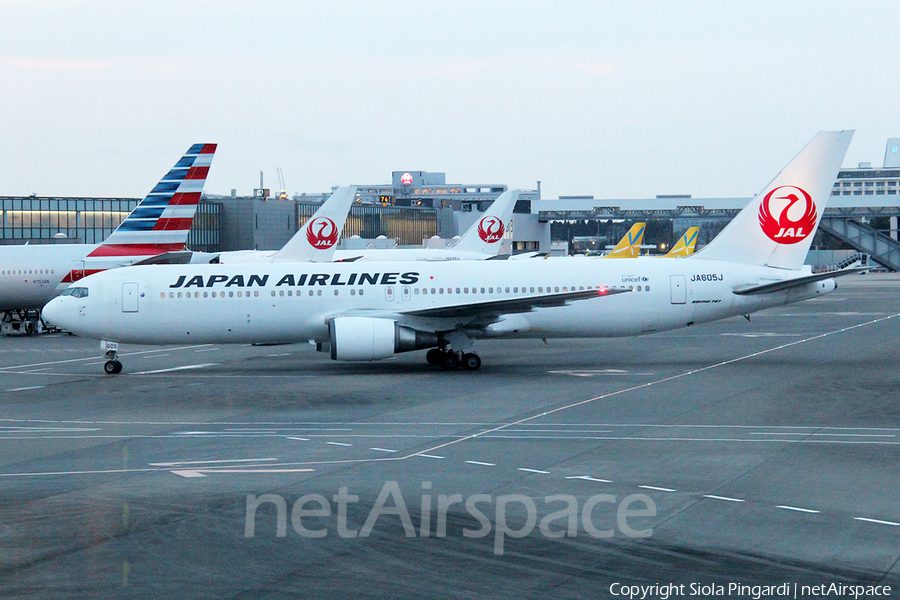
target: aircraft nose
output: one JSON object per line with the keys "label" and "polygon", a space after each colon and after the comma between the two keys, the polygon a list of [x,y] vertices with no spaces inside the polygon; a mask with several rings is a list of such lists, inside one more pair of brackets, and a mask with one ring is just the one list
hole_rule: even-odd
{"label": "aircraft nose", "polygon": [[61,301],[61,298],[54,298],[44,306],[41,312],[43,319],[49,324],[56,326],[58,326],[57,320],[59,312],[59,305]]}

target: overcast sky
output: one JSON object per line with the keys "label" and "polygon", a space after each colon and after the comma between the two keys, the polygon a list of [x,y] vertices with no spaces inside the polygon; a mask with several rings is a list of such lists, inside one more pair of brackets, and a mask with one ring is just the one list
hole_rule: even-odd
{"label": "overcast sky", "polygon": [[276,167],[282,167],[288,192],[324,192],[334,185],[389,183],[392,170],[445,171],[448,183],[496,183],[532,190],[542,180],[543,198],[586,194],[601,198],[637,198],[684,192],[699,197],[753,196],[820,129],[857,129],[844,166],[868,160],[881,167],[887,137],[900,136],[900,1],[725,1],[658,2],[548,1],[403,2],[183,0],[140,2],[73,0],[0,0],[0,195],[143,196],[193,142],[219,143],[206,191],[250,195],[264,170],[267,188],[277,189]]}

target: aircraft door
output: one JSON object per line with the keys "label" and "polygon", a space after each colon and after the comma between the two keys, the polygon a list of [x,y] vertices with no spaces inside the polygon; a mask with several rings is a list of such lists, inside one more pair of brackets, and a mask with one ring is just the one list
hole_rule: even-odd
{"label": "aircraft door", "polygon": [[670,275],[671,297],[671,304],[686,304],[686,283],[684,275]]}
{"label": "aircraft door", "polygon": [[386,286],[388,287],[385,287],[385,297],[386,301],[391,302],[395,301],[394,300],[395,293],[394,292],[394,288],[390,286]]}
{"label": "aircraft door", "polygon": [[411,292],[409,287],[408,286],[404,286],[402,287],[401,288],[401,299],[404,301],[410,301],[411,299]]}
{"label": "aircraft door", "polygon": [[122,312],[138,312],[139,283],[122,283]]}

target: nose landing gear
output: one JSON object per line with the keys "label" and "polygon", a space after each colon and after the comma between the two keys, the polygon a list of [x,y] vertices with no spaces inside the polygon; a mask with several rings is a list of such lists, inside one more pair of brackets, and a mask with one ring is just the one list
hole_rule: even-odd
{"label": "nose landing gear", "polygon": [[104,370],[106,374],[117,374],[121,372],[123,367],[122,363],[117,360],[108,360],[104,365]]}
{"label": "nose landing gear", "polygon": [[117,374],[121,372],[123,367],[122,363],[117,360],[118,343],[103,341],[100,348],[105,349],[105,356],[108,359],[104,365],[104,372],[107,374]]}

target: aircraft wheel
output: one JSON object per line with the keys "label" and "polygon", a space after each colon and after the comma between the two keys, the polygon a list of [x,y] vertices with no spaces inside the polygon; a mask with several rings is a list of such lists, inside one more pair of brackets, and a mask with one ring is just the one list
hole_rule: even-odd
{"label": "aircraft wheel", "polygon": [[24,324],[25,335],[30,336],[34,334],[35,332],[35,325],[33,321],[26,321]]}
{"label": "aircraft wheel", "polygon": [[456,370],[459,366],[459,360],[454,352],[448,352],[443,358],[443,362],[442,367],[446,370]]}
{"label": "aircraft wheel", "polygon": [[123,367],[121,362],[117,361],[109,360],[104,365],[104,370],[106,374],[117,374],[121,372]]}
{"label": "aircraft wheel", "polygon": [[462,356],[462,364],[465,370],[473,371],[479,369],[481,365],[481,361],[480,357],[476,354],[472,353],[467,353]]}
{"label": "aircraft wheel", "polygon": [[430,365],[434,366],[438,366],[442,365],[444,357],[444,353],[437,348],[431,348],[426,354],[426,360]]}

